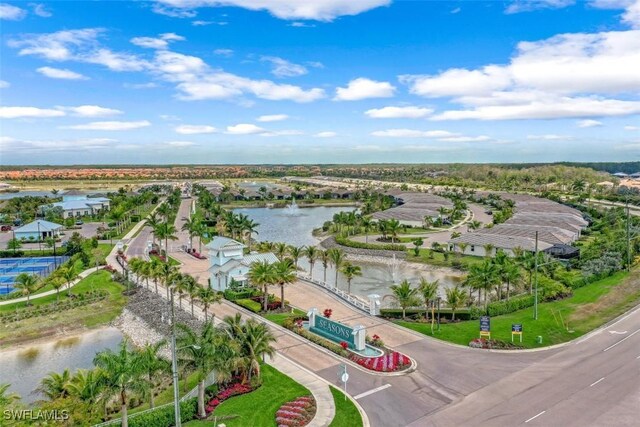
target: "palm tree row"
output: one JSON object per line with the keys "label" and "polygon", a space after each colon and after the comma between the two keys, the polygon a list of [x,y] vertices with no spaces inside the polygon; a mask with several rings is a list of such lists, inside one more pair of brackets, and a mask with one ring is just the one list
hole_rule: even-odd
{"label": "palm tree row", "polygon": [[267,261],[255,262],[251,266],[247,276],[252,285],[261,289],[263,294],[263,310],[267,312],[268,304],[268,286],[279,285],[281,293],[281,308],[285,309],[284,285],[295,283],[296,277],[296,269],[291,259],[284,258],[272,264]]}

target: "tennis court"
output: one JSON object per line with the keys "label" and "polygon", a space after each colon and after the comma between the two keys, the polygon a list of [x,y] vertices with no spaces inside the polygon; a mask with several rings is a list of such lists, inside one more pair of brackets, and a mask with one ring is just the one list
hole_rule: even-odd
{"label": "tennis court", "polygon": [[44,278],[51,274],[54,270],[69,258],[66,256],[48,257],[11,258],[0,258],[0,294],[5,294],[10,293],[13,289],[13,285],[17,276],[22,273],[35,274]]}

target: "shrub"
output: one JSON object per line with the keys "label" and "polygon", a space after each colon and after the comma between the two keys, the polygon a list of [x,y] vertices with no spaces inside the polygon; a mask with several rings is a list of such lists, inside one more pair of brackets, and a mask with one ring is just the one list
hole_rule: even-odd
{"label": "shrub", "polygon": [[239,290],[228,289],[224,291],[224,298],[230,301],[235,301],[239,299],[249,299],[256,296],[258,296],[262,293],[257,289],[247,288],[245,289],[237,289]]}
{"label": "shrub", "polygon": [[330,318],[332,314],[332,309],[328,308],[323,311],[323,316],[326,318]]}
{"label": "shrub", "polygon": [[[534,305],[534,299],[533,295],[527,295],[517,296],[509,299],[509,301],[505,300],[492,302],[488,304],[486,312],[489,316],[497,316],[511,313]],[[480,310],[481,315],[485,314],[483,309]]]}
{"label": "shrub", "polygon": [[[402,318],[402,310],[397,308],[380,309],[380,316],[389,318],[400,319]],[[410,308],[406,310],[406,315],[408,319],[411,318],[424,317],[425,309],[423,308]],[[462,308],[455,311],[456,319],[464,320],[468,320],[470,315],[470,310],[468,309]],[[452,311],[448,308],[441,308],[440,313],[441,319],[450,319],[452,316]],[[436,316],[438,315],[438,311],[436,310]]]}
{"label": "shrub", "polygon": [[[141,413],[138,415],[134,414],[130,415],[128,421],[129,427],[166,427],[174,424],[174,408],[172,404],[149,412]],[[197,413],[197,398],[193,398],[180,403],[180,419],[185,423],[195,418]],[[121,426],[121,422],[114,425]]]}
{"label": "shrub", "polygon": [[354,241],[347,238],[343,236],[335,236],[336,242],[340,245],[355,248],[362,249],[381,250],[385,250],[402,252],[406,252],[407,248],[403,245],[397,244],[369,244],[361,242]]}
{"label": "shrub", "polygon": [[259,313],[260,312],[262,308],[260,303],[252,300],[250,299],[239,299],[234,301],[237,304],[255,313]]}

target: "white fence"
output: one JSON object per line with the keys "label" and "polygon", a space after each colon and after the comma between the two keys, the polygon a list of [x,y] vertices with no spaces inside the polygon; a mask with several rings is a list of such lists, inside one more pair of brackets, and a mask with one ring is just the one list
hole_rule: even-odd
{"label": "white fence", "polygon": [[329,284],[312,278],[306,274],[298,273],[298,278],[307,282],[321,287],[329,291],[337,296],[344,301],[355,307],[368,313],[370,312],[370,304],[357,297],[350,294]]}

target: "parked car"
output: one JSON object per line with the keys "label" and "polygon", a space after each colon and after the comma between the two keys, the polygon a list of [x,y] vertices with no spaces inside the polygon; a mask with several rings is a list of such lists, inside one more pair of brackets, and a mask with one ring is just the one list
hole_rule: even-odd
{"label": "parked car", "polygon": [[77,220],[75,223],[76,226],[80,226],[84,224],[82,220]]}
{"label": "parked car", "polygon": [[6,231],[10,231],[12,230],[12,226],[10,225],[2,225],[0,229],[0,231],[4,232]]}
{"label": "parked car", "polygon": [[490,210],[485,210],[485,211],[484,213],[488,215],[492,215],[494,213]]}

